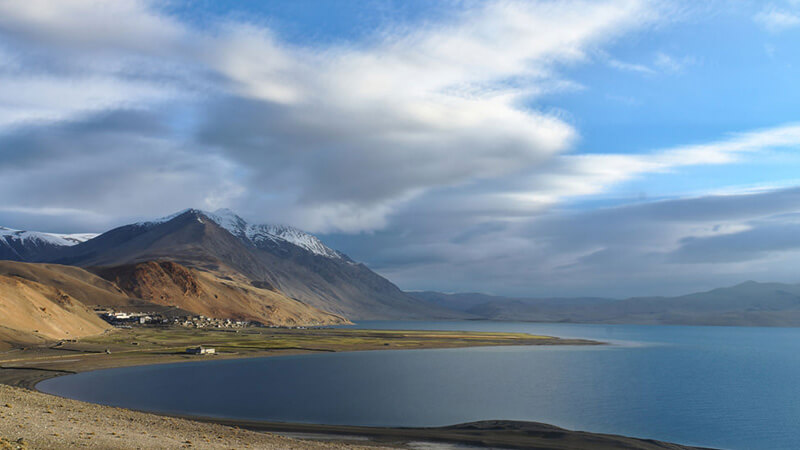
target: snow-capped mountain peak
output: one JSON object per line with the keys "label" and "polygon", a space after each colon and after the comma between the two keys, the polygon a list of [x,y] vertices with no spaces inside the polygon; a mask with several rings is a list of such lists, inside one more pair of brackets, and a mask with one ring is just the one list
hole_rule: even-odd
{"label": "snow-capped mountain peak", "polygon": [[88,233],[76,234],[63,234],[18,230],[4,227],[0,227],[0,241],[7,243],[16,242],[20,244],[39,245],[72,246],[89,240],[97,236],[97,234]]}
{"label": "snow-capped mountain peak", "polygon": [[228,231],[235,236],[256,246],[270,241],[277,243],[285,242],[297,246],[317,255],[337,259],[345,259],[341,253],[326,246],[319,239],[312,235],[293,227],[283,225],[263,224],[250,224],[242,218],[229,209],[223,208],[210,212],[194,209],[187,209],[179,212],[153,221],[137,223],[143,225],[164,223],[177,217],[190,212],[207,218]]}
{"label": "snow-capped mountain peak", "polygon": [[247,231],[250,226],[246,221],[229,209],[224,208],[214,211],[213,213],[203,212],[209,218],[222,227],[226,229],[236,236],[241,237],[247,237]]}

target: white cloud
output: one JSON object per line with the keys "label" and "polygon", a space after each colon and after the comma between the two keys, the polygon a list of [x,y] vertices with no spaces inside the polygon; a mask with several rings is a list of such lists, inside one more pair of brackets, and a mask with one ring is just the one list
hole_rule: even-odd
{"label": "white cloud", "polygon": [[[175,197],[173,203],[202,201],[206,205],[227,203],[260,220],[289,221],[313,231],[359,231],[386,228],[390,218],[416,197],[448,199],[439,208],[464,214],[490,208],[496,218],[513,217],[555,205],[571,197],[596,194],[643,174],[663,172],[690,165],[730,163],[742,152],[754,151],[780,138],[794,142],[796,129],[788,127],[743,135],[708,145],[664,150],[642,155],[603,154],[569,155],[578,133],[564,117],[521,106],[552,90],[581,88],[558,74],[559,66],[588,62],[587,54],[600,54],[620,69],[644,72],[655,69],[614,60],[601,47],[625,33],[661,19],[659,3],[631,0],[548,2],[497,1],[465,9],[442,22],[385,32],[368,43],[311,48],[288,43],[263,26],[226,22],[209,32],[191,29],[146,2],[59,2],[48,10],[37,0],[23,4],[4,4],[0,24],[0,43],[8,70],[2,73],[0,127],[32,121],[76,121],[104,110],[136,108],[159,117],[174,135],[161,137],[173,148],[202,158],[216,157],[230,165],[231,180],[211,179],[200,192]],[[662,70],[680,71],[690,60],[659,53],[652,64]],[[184,105],[179,117],[160,113],[164,105]],[[110,27],[110,18],[122,18],[121,23]]]}
{"label": "white cloud", "polygon": [[771,32],[779,32],[800,26],[800,16],[795,10],[789,9],[791,7],[781,7],[774,4],[770,4],[754,16],[755,21],[766,29]]}
{"label": "white cloud", "polygon": [[27,0],[22,2],[10,1],[0,2],[0,28],[4,34],[23,42],[27,41],[68,50],[77,50],[82,53],[91,52],[104,52],[116,53],[122,50],[149,54],[169,52],[186,39],[186,31],[181,24],[156,10],[152,1],[128,0],[66,0],[62,1],[44,0]]}
{"label": "white cloud", "polygon": [[[522,106],[544,93],[581,87],[557,74],[561,65],[585,62],[587,52],[659,18],[655,4],[642,0],[626,0],[550,2],[497,1],[467,6],[443,21],[385,31],[367,44],[305,47],[285,42],[266,27],[227,21],[210,30],[196,30],[159,10],[154,2],[129,0],[106,2],[97,0],[51,1],[0,3],[0,43],[8,69],[0,74],[6,82],[0,86],[0,128],[35,122],[75,121],[104,110],[134,108],[158,113],[165,105],[184,104],[190,113],[167,120],[177,122],[191,121],[174,143],[193,146],[198,154],[215,153],[241,168],[235,173],[246,186],[236,197],[213,197],[260,205],[261,218],[279,204],[283,213],[310,229],[358,231],[382,227],[396,207],[429,190],[511,175],[532,168],[569,149],[577,132],[559,116]],[[197,135],[198,142],[183,141],[187,130]]]}
{"label": "white cloud", "polygon": [[[643,154],[586,154],[558,156],[542,166],[520,177],[512,184],[495,186],[493,191],[485,188],[478,197],[485,197],[487,202],[496,205],[509,203],[507,218],[519,215],[521,210],[538,212],[576,197],[601,194],[621,183],[649,174],[669,172],[692,166],[731,164],[739,162],[748,155],[757,154],[775,149],[800,148],[800,125],[789,124],[777,127],[735,134],[727,138],[704,144],[682,146],[658,150]],[[476,205],[474,194],[468,193],[471,205]]]}
{"label": "white cloud", "polygon": [[620,70],[640,73],[642,74],[651,75],[656,73],[656,71],[650,67],[642,64],[630,63],[622,61],[615,59],[608,59],[608,65],[613,68]]}
{"label": "white cloud", "polygon": [[676,57],[663,52],[657,52],[652,56],[652,61],[647,63],[636,63],[624,61],[614,58],[604,52],[599,52],[601,58],[610,67],[617,70],[627,72],[637,73],[641,75],[648,76],[671,74],[680,74],[689,66],[695,63],[695,59],[690,56]]}
{"label": "white cloud", "polygon": [[111,109],[124,109],[141,107],[168,101],[178,94],[160,86],[156,86],[150,83],[134,80],[127,81],[112,77],[99,77],[89,76],[77,78],[66,78],[50,76],[12,76],[0,74],[1,97],[0,110],[0,129],[19,126],[31,122],[57,122]]}
{"label": "white cloud", "polygon": [[[409,198],[431,189],[512,174],[543,162],[568,148],[576,135],[572,127],[559,118],[520,106],[520,101],[554,89],[574,88],[573,84],[556,76],[557,65],[584,60],[586,50],[654,19],[655,14],[641,1],[607,2],[495,2],[461,13],[448,23],[394,33],[365,47],[310,50],[283,44],[270,33],[253,28],[239,29],[218,42],[212,63],[232,81],[238,94],[260,102],[222,105],[209,119],[204,143],[218,146],[250,167],[294,173],[301,188],[283,189],[284,195],[297,196],[310,229],[360,231],[386,222],[386,215]],[[264,190],[280,190],[284,180],[276,187],[264,173]],[[237,110],[248,110],[247,118],[231,120]],[[371,220],[354,221],[353,216]],[[232,138],[228,129],[237,129]]]}
{"label": "white cloud", "polygon": [[680,57],[680,58],[672,56],[662,52],[658,52],[655,56],[653,65],[663,72],[672,73],[682,73],[688,65],[694,64],[695,60],[689,56]]}

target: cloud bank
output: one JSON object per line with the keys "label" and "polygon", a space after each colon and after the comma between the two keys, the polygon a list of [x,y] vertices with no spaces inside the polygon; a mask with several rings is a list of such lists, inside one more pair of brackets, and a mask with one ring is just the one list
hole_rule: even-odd
{"label": "cloud bank", "polygon": [[[539,94],[573,87],[558,75],[558,67],[587,60],[587,52],[657,18],[657,11],[646,2],[634,0],[598,2],[490,2],[458,10],[438,23],[426,23],[394,30],[377,30],[369,42],[313,48],[286,42],[265,26],[221,20],[211,29],[195,29],[148,2],[128,0],[107,2],[85,0],[62,2],[4,3],[0,8],[0,98],[0,129],[5,133],[3,173],[18,172],[21,163],[12,154],[25,153],[40,177],[55,172],[63,175],[49,177],[52,192],[74,192],[73,174],[89,181],[72,202],[44,190],[27,207],[92,209],[103,216],[120,214],[102,199],[140,191],[145,200],[160,190],[174,200],[158,206],[133,206],[129,214],[150,214],[178,203],[215,207],[224,202],[256,218],[290,221],[313,231],[362,231],[382,228],[397,206],[432,190],[519,174],[569,150],[578,132],[565,120],[531,106]],[[163,126],[157,133],[103,128],[107,117],[128,115]],[[69,170],[69,165],[90,157],[95,159],[96,176]],[[25,189],[24,183],[8,178],[6,189]],[[2,208],[9,210],[22,207],[9,196]],[[155,171],[161,173],[143,188],[142,177]],[[118,159],[127,164],[115,170],[104,165]],[[180,162],[189,160],[208,169],[198,171]],[[188,183],[193,189],[175,190],[171,183]],[[209,164],[215,157],[226,162],[220,169]],[[18,145],[27,135],[37,142]]]}

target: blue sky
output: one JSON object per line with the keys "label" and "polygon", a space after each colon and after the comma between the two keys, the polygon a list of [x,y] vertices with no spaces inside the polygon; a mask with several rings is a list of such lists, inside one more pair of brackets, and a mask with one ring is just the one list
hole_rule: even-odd
{"label": "blue sky", "polygon": [[252,221],[289,223],[320,235],[326,242],[377,269],[404,288],[545,296],[674,294],[752,279],[797,282],[800,245],[786,237],[799,230],[800,148],[800,88],[800,3],[795,0],[690,2],[661,0],[553,1],[202,1],[161,3],[142,0],[35,0],[0,4],[0,193],[0,224],[14,228],[64,232],[95,231],[192,207],[211,209],[230,207]]}

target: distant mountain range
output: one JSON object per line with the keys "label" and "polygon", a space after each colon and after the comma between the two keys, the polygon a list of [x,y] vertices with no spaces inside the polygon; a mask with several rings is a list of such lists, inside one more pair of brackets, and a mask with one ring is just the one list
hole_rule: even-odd
{"label": "distant mountain range", "polygon": [[708,291],[673,297],[637,297],[625,299],[593,298],[513,298],[474,293],[462,294],[448,294],[436,292],[408,292],[417,298],[438,306],[466,314],[475,319],[575,323],[706,325],[735,326],[800,326],[800,284],[764,283],[749,281],[735,286],[715,289]]}

